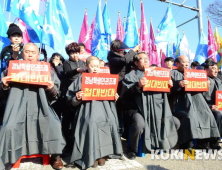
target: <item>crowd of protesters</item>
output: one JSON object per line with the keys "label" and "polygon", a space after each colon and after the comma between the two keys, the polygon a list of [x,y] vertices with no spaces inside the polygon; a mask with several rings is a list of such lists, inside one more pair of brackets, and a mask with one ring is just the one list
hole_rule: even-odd
{"label": "crowd of protesters", "polygon": [[[62,158],[70,156],[70,163],[82,169],[105,165],[106,159],[120,159],[123,153],[121,137],[130,140],[127,150],[127,157],[134,160],[138,152],[139,140],[143,140],[142,153],[148,153],[153,149],[161,149],[165,150],[172,149],[221,149],[218,143],[220,136],[222,115],[215,103],[215,95],[217,90],[222,90],[221,78],[217,64],[212,59],[208,59],[202,64],[195,61],[190,64],[188,57],[183,55],[176,58],[170,57],[165,58],[165,68],[171,69],[171,80],[167,83],[171,89],[169,93],[163,92],[143,91],[143,87],[147,84],[148,80],[144,75],[146,66],[155,68],[159,66],[149,64],[149,55],[145,52],[140,52],[140,44],[132,49],[119,40],[112,41],[107,58],[108,64],[85,51],[85,46],[74,42],[68,45],[65,50],[70,59],[66,60],[58,53],[54,53],[49,60],[45,50],[32,43],[22,45],[22,32],[16,24],[11,24],[7,32],[11,45],[4,48],[1,53],[0,112],[0,170],[3,170],[8,163],[14,164],[21,156],[37,154],[51,154],[50,163],[54,169],[63,169]],[[114,101],[102,100],[83,101],[84,92],[81,88],[82,73],[98,74],[103,66],[110,68],[110,74],[119,74],[118,86]],[[51,79],[46,86],[19,83],[6,81],[10,78],[7,74],[9,63],[13,60],[20,60],[50,62],[51,68]],[[206,70],[208,78],[209,90],[205,92],[188,92],[184,89],[188,82],[184,77],[184,70],[188,68]],[[194,140],[197,141],[194,147]]]}

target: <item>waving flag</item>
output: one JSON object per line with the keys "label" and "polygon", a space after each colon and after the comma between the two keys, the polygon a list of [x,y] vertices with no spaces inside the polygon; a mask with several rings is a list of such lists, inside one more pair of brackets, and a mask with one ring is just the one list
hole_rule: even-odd
{"label": "waving flag", "polygon": [[65,34],[62,25],[60,21],[60,18],[56,10],[56,1],[47,0],[46,11],[45,15],[45,19],[43,27],[42,43],[51,47],[54,49],[55,49],[60,53],[62,52],[62,48],[66,47],[65,46]]}
{"label": "waving flag", "polygon": [[217,47],[217,46],[214,36],[211,26],[209,19],[208,20],[208,58],[213,58],[216,63],[217,61],[216,55]]}
{"label": "waving flag", "polygon": [[69,20],[68,15],[64,1],[65,0],[56,0],[56,11],[60,19],[61,24],[65,35],[65,44],[69,44],[73,42],[74,42],[73,37],[73,36]]}
{"label": "waving flag", "polygon": [[125,34],[126,28],[126,17],[124,17],[123,26],[124,30],[124,34]]}
{"label": "waving flag", "polygon": [[171,42],[176,43],[177,41],[177,30],[175,20],[174,20],[171,8],[171,4],[170,2],[165,15],[158,27],[157,31],[157,35],[155,39],[156,41],[156,43],[163,42]]}
{"label": "waving flag", "polygon": [[[110,49],[111,39],[111,33],[112,35],[111,30],[111,21],[109,15],[107,4],[107,0],[105,3],[104,9],[103,12],[102,16],[103,14],[103,20],[105,32],[106,40],[108,48],[109,49]],[[108,54],[108,51],[107,52]]]}
{"label": "waving flag", "polygon": [[[31,4],[30,2],[32,1],[26,0],[6,0],[6,11],[13,13],[15,16],[21,19],[34,30],[37,36],[38,40],[42,39],[41,38],[41,31],[42,31],[41,27],[43,24],[44,17],[40,15],[39,16],[33,8],[32,2]],[[39,1],[40,3],[40,0],[36,0]]]}
{"label": "waving flag", "polygon": [[129,3],[128,12],[126,24],[125,35],[124,42],[128,47],[133,48],[137,45],[139,44],[138,29],[136,15],[134,8],[133,0],[129,0]]}
{"label": "waving flag", "polygon": [[91,49],[89,49],[90,45],[88,29],[88,23],[87,10],[85,10],[84,17],[81,30],[79,38],[78,43],[83,43],[85,46],[88,53]]}
{"label": "waving flag", "polygon": [[149,49],[150,61],[150,65],[153,64],[160,65],[159,57],[157,52],[157,48],[155,44],[155,37],[153,29],[152,23],[150,20],[150,36]]}
{"label": "waving flag", "polygon": [[185,34],[184,34],[180,44],[179,50],[180,48],[180,55],[184,55],[188,57],[190,61],[190,55],[189,44]]}
{"label": "waving flag", "polygon": [[207,38],[203,32],[202,30],[198,46],[196,52],[195,57],[193,61],[198,61],[200,64],[204,63],[207,58],[208,53],[207,55],[208,42]]}
{"label": "waving flag", "polygon": [[23,44],[25,44],[31,42],[26,28],[26,24],[20,19],[18,19],[18,25],[22,31],[23,35]]}
{"label": "waving flag", "polygon": [[101,0],[99,0],[99,4],[98,2],[96,17],[93,31],[92,40],[92,44],[91,51],[93,56],[96,56],[105,61],[107,61],[107,52],[109,49],[107,45],[106,37],[105,35],[105,31],[104,27],[102,14],[101,9]]}
{"label": "waving flag", "polygon": [[[1,27],[0,32],[0,51],[6,46],[10,44],[10,43],[7,37],[8,37],[7,34],[8,27],[6,23],[5,17],[3,13],[2,7],[1,6],[1,2],[0,4],[0,19],[1,17],[0,24]],[[0,64],[1,67],[1,63]],[[1,59],[0,61],[1,62]],[[1,68],[0,69],[1,71]]]}
{"label": "waving flag", "polygon": [[180,56],[180,48],[179,50],[181,40],[179,32],[177,30],[177,42],[173,44],[173,48],[174,56],[175,59]]}
{"label": "waving flag", "polygon": [[[146,51],[148,54],[149,50],[149,38],[147,25],[145,16],[143,3],[141,0],[141,22],[140,31],[140,35],[139,40],[140,38],[141,51]],[[153,36],[154,40],[156,39]],[[149,57],[151,58],[154,56],[150,57],[152,56]]]}
{"label": "waving flag", "polygon": [[121,19],[120,15],[120,11],[118,14],[117,30],[116,35],[116,39],[122,41],[124,40],[125,33]]}
{"label": "waving flag", "polygon": [[217,29],[217,28],[216,26],[214,35],[217,47],[217,51],[218,55],[217,54],[218,57],[217,59],[218,63],[218,67],[219,69],[222,63],[222,57],[221,59],[222,55],[222,39]]}
{"label": "waving flag", "polygon": [[161,67],[166,68],[164,60],[166,59],[166,56],[162,50],[163,49],[160,49],[160,53],[161,63]]}

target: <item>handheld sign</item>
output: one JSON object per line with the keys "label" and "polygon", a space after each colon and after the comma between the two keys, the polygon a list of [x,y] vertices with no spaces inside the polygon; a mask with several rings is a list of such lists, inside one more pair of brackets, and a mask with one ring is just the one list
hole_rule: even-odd
{"label": "handheld sign", "polygon": [[148,83],[144,86],[143,91],[151,91],[166,92],[170,92],[169,81],[171,78],[170,70],[165,68],[157,67],[148,67],[150,68],[146,68],[144,77],[146,77],[148,81]]}
{"label": "handheld sign", "polygon": [[82,76],[82,86],[81,88],[84,93],[82,100],[84,101],[89,100],[115,100],[115,95],[117,91],[117,87],[118,83],[119,75],[103,73],[98,74],[92,73],[83,73]]}
{"label": "handheld sign", "polygon": [[109,67],[100,67],[100,73],[109,73],[110,75],[110,71]]}
{"label": "handheld sign", "polygon": [[11,82],[15,82],[28,84],[43,85],[48,85],[48,81],[51,80],[51,73],[50,64],[46,62],[36,62],[21,60],[17,60],[13,61],[10,61],[9,64],[7,76],[11,77],[6,81]]}
{"label": "handheld sign", "polygon": [[222,110],[222,91],[216,91],[216,100],[214,101],[216,101],[215,105],[219,107],[217,108],[220,110]]}
{"label": "handheld sign", "polygon": [[188,83],[189,84],[185,85],[185,91],[197,91],[201,92],[208,91],[208,83],[207,74],[205,70],[188,69],[185,69],[184,74],[184,79],[188,81]]}

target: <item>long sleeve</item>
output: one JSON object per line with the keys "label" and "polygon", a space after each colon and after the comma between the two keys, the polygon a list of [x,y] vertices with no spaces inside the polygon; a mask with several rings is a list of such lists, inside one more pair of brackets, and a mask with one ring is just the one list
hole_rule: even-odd
{"label": "long sleeve", "polygon": [[64,62],[63,68],[64,70],[64,72],[66,76],[71,77],[79,73],[77,70],[77,68],[72,70],[68,62]]}
{"label": "long sleeve", "polygon": [[109,60],[109,64],[112,65],[116,65],[118,67],[122,67],[129,63],[130,63],[130,62],[133,58],[133,57],[136,53],[132,50],[129,51],[129,52],[124,55],[124,57],[111,57]]}

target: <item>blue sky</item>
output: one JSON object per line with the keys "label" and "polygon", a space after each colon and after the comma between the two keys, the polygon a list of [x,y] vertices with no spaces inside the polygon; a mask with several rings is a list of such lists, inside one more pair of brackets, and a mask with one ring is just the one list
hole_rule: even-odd
{"label": "blue sky", "polygon": [[[75,42],[78,41],[80,31],[82,24],[84,13],[85,8],[87,8],[88,16],[88,22],[90,26],[96,11],[98,0],[64,0],[66,6],[70,21]],[[150,18],[152,18],[153,27],[155,31],[156,30],[164,15],[166,11],[168,4],[166,3],[155,0],[143,0],[145,12],[147,23],[149,29]],[[129,0],[107,0],[109,12],[110,14],[112,33],[116,33],[118,11],[120,11],[122,19],[127,16],[128,6]],[[187,37],[189,43],[189,47],[192,52],[195,53],[199,41],[198,30],[198,23],[197,19],[196,19],[178,28],[178,29],[182,38],[183,33],[182,30],[184,30]],[[172,5],[172,9],[175,20],[177,25],[179,25],[192,18],[196,16],[198,12]],[[202,0],[203,16],[203,26],[204,32],[207,36],[207,15],[205,11],[208,5],[215,0]],[[140,26],[141,10],[140,0],[134,0],[134,4],[138,22],[138,27]],[[192,7],[196,7],[196,0],[188,0],[183,4]],[[172,2],[181,3],[185,0],[172,0]],[[106,0],[102,0],[102,11]],[[14,22],[14,18],[12,14],[10,22]],[[5,14],[6,20],[8,20],[8,14],[6,11]],[[215,29],[215,25],[211,21],[212,28]],[[222,32],[221,28],[218,28],[220,34]],[[0,0],[0,1],[3,6],[3,0]]]}

